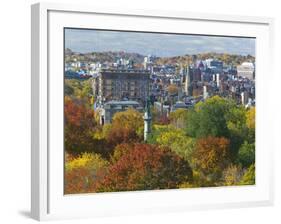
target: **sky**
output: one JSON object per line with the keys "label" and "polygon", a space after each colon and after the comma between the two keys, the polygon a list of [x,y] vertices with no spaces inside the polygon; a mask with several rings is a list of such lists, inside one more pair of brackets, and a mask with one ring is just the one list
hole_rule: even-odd
{"label": "sky", "polygon": [[144,55],[153,55],[161,57],[181,56],[187,54],[194,54],[211,52],[220,53],[224,53],[246,55],[250,54],[250,55],[255,56],[255,38],[248,38],[216,36],[212,36],[190,35],[186,34],[182,35],[174,34],[147,33],[139,32],[128,32],[95,30],[83,29],[75,29],[65,28],[65,47],[70,49],[75,52],[83,53],[94,52],[117,51],[123,51],[133,53],[138,53]]}

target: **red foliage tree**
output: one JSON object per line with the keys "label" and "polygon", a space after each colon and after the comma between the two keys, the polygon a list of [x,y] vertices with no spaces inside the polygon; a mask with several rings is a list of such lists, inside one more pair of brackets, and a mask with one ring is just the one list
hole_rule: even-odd
{"label": "red foliage tree", "polygon": [[[173,153],[167,148],[160,148],[159,146],[146,144],[135,144],[123,145],[125,152],[123,153],[118,153],[118,160],[110,166],[106,175],[101,175],[93,185],[93,191],[101,192],[108,191],[123,191],[138,190],[161,189],[168,189],[177,188],[180,183],[191,181],[192,179],[192,171],[188,163]],[[118,150],[121,151],[120,145]]]}
{"label": "red foliage tree", "polygon": [[84,103],[79,103],[79,101],[75,102],[70,98],[66,96],[64,106],[64,116],[65,114],[64,120],[65,124],[64,125],[64,132],[65,148],[68,152],[73,153],[78,153],[86,151],[93,151],[96,146],[96,143],[93,138],[93,131],[97,128],[97,124],[94,118],[94,111],[86,107]]}
{"label": "red foliage tree", "polygon": [[64,192],[65,194],[82,193],[89,193],[90,191],[90,185],[93,180],[93,179],[89,170],[85,168],[81,168],[79,169],[75,169],[70,172],[66,172],[65,174],[64,181],[65,179]]}
{"label": "red foliage tree", "polygon": [[141,138],[137,135],[136,130],[135,130],[131,128],[125,127],[121,124],[114,124],[108,134],[107,139],[108,143],[112,146],[114,147],[116,145],[125,142],[132,142],[141,141]]}

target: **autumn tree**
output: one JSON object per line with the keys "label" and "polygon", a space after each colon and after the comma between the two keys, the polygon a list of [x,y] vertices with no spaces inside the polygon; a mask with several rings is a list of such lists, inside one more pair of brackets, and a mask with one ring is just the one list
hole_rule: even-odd
{"label": "autumn tree", "polygon": [[69,97],[65,97],[64,110],[64,136],[65,148],[67,152],[71,153],[78,154],[82,152],[93,152],[91,151],[97,152],[102,151],[99,146],[103,144],[97,140],[93,139],[93,133],[97,130],[98,126],[94,118],[94,111],[86,107],[83,102],[81,102],[78,100],[73,100]]}
{"label": "autumn tree", "polygon": [[188,115],[188,110],[184,109],[178,109],[170,113],[169,118],[171,120],[171,124],[177,128],[185,129],[184,128],[186,127],[186,123]]}
{"label": "autumn tree", "polygon": [[246,113],[246,123],[248,130],[248,141],[252,143],[255,141],[255,107],[253,107],[249,109]]}
{"label": "autumn tree", "polygon": [[242,185],[254,185],[255,183],[255,166],[253,163],[247,170],[242,178],[241,182],[239,183]]}
{"label": "autumn tree", "polygon": [[247,118],[246,123],[248,128],[251,129],[255,129],[255,107],[250,108],[247,112],[246,117]]}
{"label": "autumn tree", "polygon": [[83,153],[75,158],[72,159],[66,162],[65,166],[65,170],[68,171],[70,171],[76,169],[85,168],[91,171],[92,172],[94,172],[107,166],[108,165],[109,165],[108,161],[102,158],[100,154],[93,153],[89,153],[85,152],[87,153]]}
{"label": "autumn tree", "polygon": [[173,153],[168,148],[164,148],[156,145],[142,144],[134,144],[127,147],[123,147],[126,153],[121,154],[118,160],[109,167],[108,173],[98,180],[94,185],[93,189],[98,192],[109,191],[124,191],[139,190],[162,189],[169,189],[176,188],[180,183],[185,182],[192,181],[192,171],[188,163]]}
{"label": "autumn tree", "polygon": [[92,80],[90,79],[88,80],[84,80],[82,84],[82,88],[81,90],[80,97],[87,97],[92,96],[93,92],[92,88],[91,83]]}
{"label": "autumn tree", "polygon": [[81,99],[86,98],[92,95],[91,79],[85,80],[69,79],[65,79],[64,83],[65,85],[65,94],[71,96]]}
{"label": "autumn tree", "polygon": [[196,143],[195,148],[193,155],[193,164],[197,170],[199,170],[203,174],[207,176],[214,177],[214,179],[218,178],[221,174],[224,169],[225,168],[229,165],[230,161],[230,155],[229,144],[230,144],[229,140],[223,137],[213,137],[209,136],[209,137],[198,139]]}
{"label": "autumn tree", "polygon": [[248,133],[248,129],[246,125],[246,111],[244,107],[236,105],[233,101],[222,98],[218,96],[215,96],[208,99],[204,102],[200,102],[196,104],[194,109],[189,110],[186,122],[186,130],[187,134],[193,137],[198,138],[203,138],[208,136],[219,137],[224,137],[230,139],[230,144],[231,154],[233,161],[236,156],[239,148],[244,141],[247,140]]}
{"label": "autumn tree", "polygon": [[133,109],[128,109],[128,110],[121,112],[116,113],[113,117],[112,122],[113,123],[109,126],[105,136],[110,145],[114,146],[123,142],[133,142],[140,141],[142,140],[143,132],[143,121],[142,114],[139,112]]}
{"label": "autumn tree", "polygon": [[75,169],[71,171],[66,172],[64,178],[65,183],[64,184],[64,193],[67,194],[83,193],[87,193],[91,192],[91,188],[89,188],[90,185],[92,180],[91,175],[89,170],[84,168],[79,168],[81,169]]}
{"label": "autumn tree", "polygon": [[184,131],[179,129],[169,129],[171,130],[160,133],[156,139],[156,142],[160,145],[165,146],[169,146],[174,153],[175,153],[186,160],[190,162],[192,157],[192,154],[194,150],[195,142],[191,137],[185,135]]}
{"label": "autumn tree", "polygon": [[148,137],[147,143],[152,144],[158,144],[157,140],[162,133],[174,130],[175,129],[171,129],[171,126],[167,125],[165,125],[157,124],[153,123],[152,130],[152,135],[151,133]]}
{"label": "autumn tree", "polygon": [[116,163],[120,158],[126,154],[132,149],[134,148],[134,143],[122,143],[118,145],[114,148],[114,149],[110,159],[111,163]]}
{"label": "autumn tree", "polygon": [[105,172],[106,169],[109,164],[109,162],[101,157],[101,155],[93,153],[84,153],[79,156],[70,160],[65,162],[65,186],[64,186],[66,194],[81,193],[88,193],[92,191],[91,187],[95,180],[97,173]]}
{"label": "autumn tree", "polygon": [[222,177],[223,181],[222,185],[231,186],[236,185],[240,185],[240,183],[244,173],[242,167],[238,165],[230,164],[223,172]]}

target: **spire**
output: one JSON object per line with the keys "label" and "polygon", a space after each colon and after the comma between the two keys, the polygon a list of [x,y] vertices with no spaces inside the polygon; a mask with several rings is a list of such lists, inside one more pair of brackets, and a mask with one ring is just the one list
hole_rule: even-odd
{"label": "spire", "polygon": [[149,134],[151,133],[151,121],[152,119],[150,109],[150,100],[148,97],[146,100],[144,114],[143,118],[144,120],[144,140],[146,143]]}

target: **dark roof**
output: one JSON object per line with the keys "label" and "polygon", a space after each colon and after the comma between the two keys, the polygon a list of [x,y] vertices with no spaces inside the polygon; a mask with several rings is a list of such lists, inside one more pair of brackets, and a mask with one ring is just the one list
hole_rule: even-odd
{"label": "dark roof", "polygon": [[115,79],[148,79],[150,78],[150,74],[146,71],[130,70],[104,70],[106,71],[101,71],[100,74],[102,78]]}

